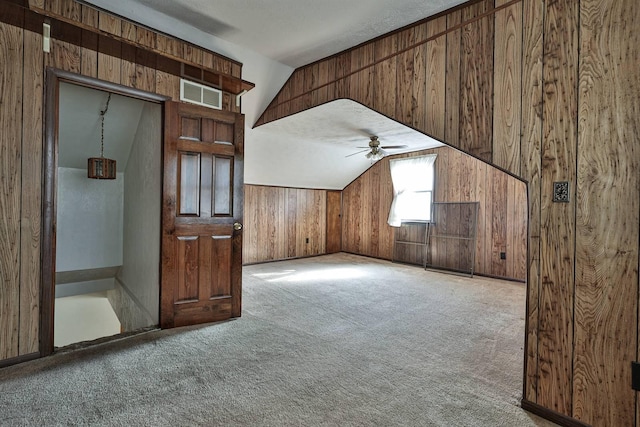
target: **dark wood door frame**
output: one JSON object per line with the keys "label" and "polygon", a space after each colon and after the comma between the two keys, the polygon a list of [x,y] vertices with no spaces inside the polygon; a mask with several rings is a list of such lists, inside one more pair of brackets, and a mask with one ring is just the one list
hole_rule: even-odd
{"label": "dark wood door frame", "polygon": [[42,189],[42,230],[40,296],[40,355],[45,356],[53,353],[54,347],[55,264],[56,248],[56,201],[58,150],[59,86],[60,82],[65,82],[98,90],[106,91],[154,103],[162,104],[171,98],[165,96],[147,92],[121,85],[53,68],[47,68],[45,84],[44,135]]}

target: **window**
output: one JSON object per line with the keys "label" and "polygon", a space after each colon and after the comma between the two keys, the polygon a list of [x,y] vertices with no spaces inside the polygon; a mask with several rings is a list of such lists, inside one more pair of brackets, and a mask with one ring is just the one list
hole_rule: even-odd
{"label": "window", "polygon": [[431,220],[431,207],[434,179],[434,163],[436,158],[436,154],[424,156],[390,160],[390,167],[394,193],[394,198],[392,203],[388,221],[389,225],[399,227],[402,222],[426,222]]}

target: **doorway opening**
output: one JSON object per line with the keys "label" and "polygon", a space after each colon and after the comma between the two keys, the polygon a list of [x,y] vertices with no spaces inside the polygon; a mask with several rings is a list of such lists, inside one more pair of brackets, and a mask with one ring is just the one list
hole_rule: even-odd
{"label": "doorway opening", "polygon": [[[43,292],[42,353],[49,354],[56,348],[159,325],[160,251],[162,183],[162,104],[153,96],[143,96],[119,86],[51,70],[48,77],[47,124],[45,172],[46,203],[43,259],[49,258],[53,262],[43,264]],[[116,179],[90,179],[88,171],[88,159],[101,156],[101,143],[104,147],[104,156],[116,161]],[[101,113],[105,110],[103,128]]]}

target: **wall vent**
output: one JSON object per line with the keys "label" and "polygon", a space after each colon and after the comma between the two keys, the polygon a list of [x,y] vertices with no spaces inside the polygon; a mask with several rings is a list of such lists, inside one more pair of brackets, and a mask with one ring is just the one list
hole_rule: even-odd
{"label": "wall vent", "polygon": [[215,109],[222,109],[222,91],[190,81],[181,78],[180,91],[180,100],[186,102],[192,103],[203,106]]}

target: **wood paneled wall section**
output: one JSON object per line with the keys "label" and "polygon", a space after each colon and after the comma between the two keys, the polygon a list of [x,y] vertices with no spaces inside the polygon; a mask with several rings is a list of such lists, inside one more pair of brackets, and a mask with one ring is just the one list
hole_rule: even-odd
{"label": "wood paneled wall section", "polygon": [[[526,184],[507,174],[455,149],[444,147],[393,157],[398,158],[436,153],[434,201],[442,202],[479,201],[476,257],[474,269],[475,273],[524,281],[526,277]],[[389,168],[389,159],[385,157],[343,190],[343,251],[385,259],[393,259],[395,229],[386,224],[393,195],[393,190]],[[413,259],[407,259],[408,262],[421,262],[416,253]],[[506,252],[506,260],[500,260],[500,252]]]}
{"label": "wood paneled wall section", "polygon": [[318,255],[326,253],[327,210],[327,190],[319,190],[249,185],[245,185],[245,207],[243,251],[243,263],[246,264]]}
{"label": "wood paneled wall section", "polygon": [[[67,24],[78,22],[77,30],[61,35],[54,30],[60,26],[52,25],[51,53],[45,54],[42,49],[42,16],[23,8],[16,3],[0,0],[0,128],[0,252],[0,367],[6,360],[21,360],[39,353],[41,243],[42,221],[42,183],[44,83],[46,67],[52,67],[176,98],[179,93],[179,77],[152,67],[141,49],[137,50],[139,57],[129,57],[126,52],[115,52],[121,57],[100,53],[98,43],[113,43],[112,39],[87,30],[92,27],[133,40],[140,45],[159,51],[173,46],[175,58],[224,71],[238,80],[241,72],[240,64],[130,23],[70,0],[31,2],[47,8],[51,16],[59,16]],[[237,110],[228,92],[224,109]],[[115,43],[127,50],[126,43]]]}
{"label": "wood paneled wall section", "polygon": [[[262,124],[335,99],[347,97],[525,179],[528,184],[528,290],[524,402],[597,426],[634,425],[640,418],[640,407],[630,386],[630,363],[639,357],[638,315],[639,169],[640,102],[639,41],[640,3],[635,0],[484,0],[471,3],[296,70],[257,123]],[[344,191],[344,208],[358,224],[342,232],[351,251],[388,258],[391,238],[380,219],[360,210],[366,203],[359,189],[377,187],[368,181],[377,179],[387,166],[383,161]],[[570,182],[570,203],[552,203],[552,185],[559,180]],[[374,238],[358,229],[370,219],[380,237]]]}

